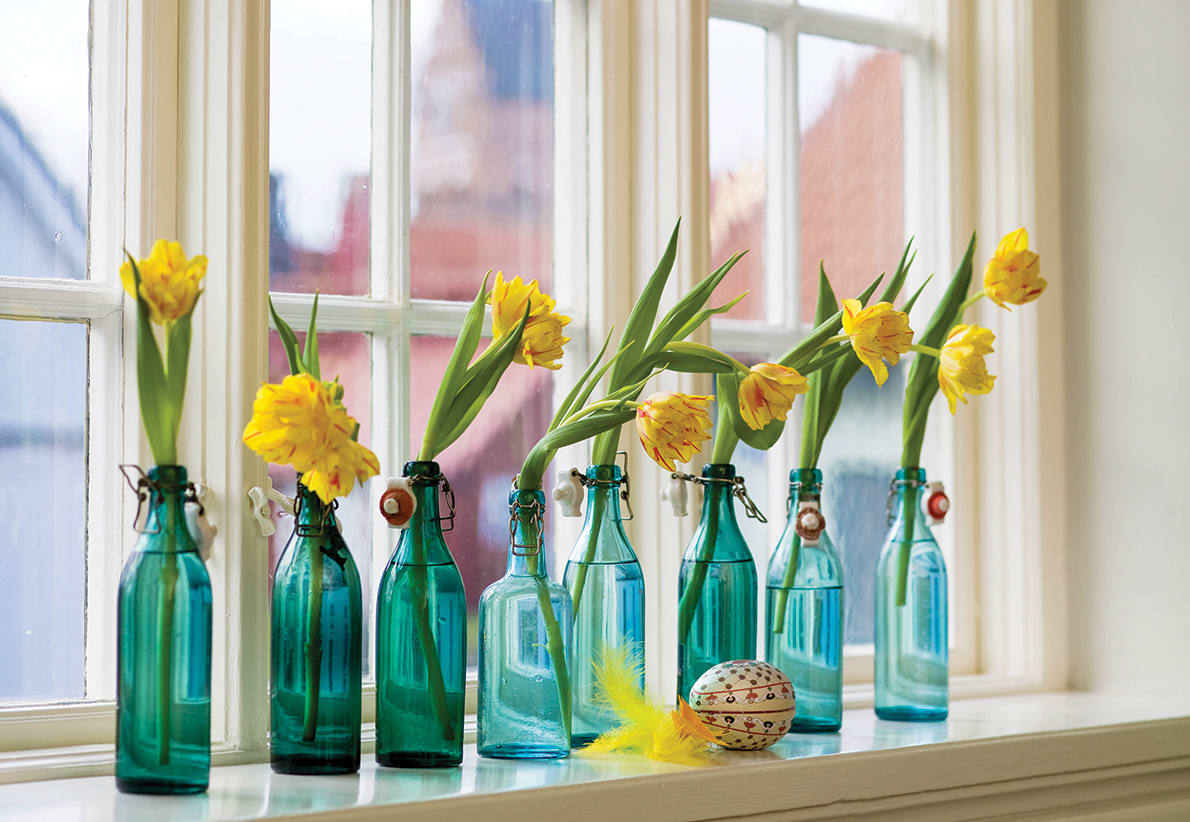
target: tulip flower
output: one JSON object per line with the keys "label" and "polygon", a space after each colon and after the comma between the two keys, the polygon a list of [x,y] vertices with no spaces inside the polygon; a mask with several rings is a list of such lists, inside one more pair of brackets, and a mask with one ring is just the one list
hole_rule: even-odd
{"label": "tulip flower", "polygon": [[556,301],[540,291],[537,279],[525,285],[519,276],[506,281],[501,272],[497,272],[493,290],[489,299],[492,309],[493,331],[493,345],[516,328],[524,316],[528,305],[529,316],[524,328],[519,350],[513,360],[533,367],[539,365],[551,370],[560,370],[564,345],[571,340],[563,335],[562,328],[570,322],[570,318],[555,311]]}
{"label": "tulip flower", "polygon": [[199,285],[206,273],[208,259],[201,254],[187,260],[180,244],[160,239],[154,244],[149,257],[137,261],[140,276],[139,289],[131,260],[127,260],[120,266],[120,278],[125,291],[132,297],[141,297],[147,305],[152,322],[164,326],[171,324],[192,311],[199,294]]}
{"label": "tulip flower", "polygon": [[784,420],[797,395],[806,393],[809,389],[808,381],[797,370],[773,363],[761,363],[749,369],[748,374],[741,380],[738,395],[741,416],[750,429],[759,430],[774,419]]}
{"label": "tulip flower", "polygon": [[1024,227],[1003,236],[994,255],[989,259],[985,269],[983,293],[1000,307],[1007,308],[1007,304],[1022,305],[1037,299],[1046,289],[1047,281],[1040,276],[1039,255],[1028,249],[1028,234]]}
{"label": "tulip flower", "polygon": [[909,350],[914,335],[905,312],[895,310],[889,302],[882,302],[866,307],[857,299],[844,299],[843,305],[842,327],[845,334],[850,338],[854,351],[861,362],[871,370],[878,386],[883,385],[889,375],[885,362],[892,366],[897,363],[901,354]]}
{"label": "tulip flower", "polygon": [[708,409],[712,397],[666,392],[660,392],[652,395],[636,409],[636,423],[642,446],[650,457],[669,472],[676,470],[675,462],[688,462],[700,449],[702,444],[710,439],[712,425]]}
{"label": "tulip flower", "polygon": [[989,329],[970,325],[957,325],[951,330],[939,356],[938,381],[952,415],[956,412],[958,400],[967,403],[966,394],[988,394],[992,389],[996,377],[987,373],[984,356],[993,352],[994,335]]}

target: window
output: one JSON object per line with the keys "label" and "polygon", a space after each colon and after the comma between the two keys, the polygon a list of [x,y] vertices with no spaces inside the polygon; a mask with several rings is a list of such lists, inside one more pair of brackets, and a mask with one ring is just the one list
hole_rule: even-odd
{"label": "window", "polygon": [[[341,376],[348,408],[361,423],[361,440],[377,451],[386,475],[399,475],[402,461],[415,458],[436,387],[452,350],[456,330],[488,267],[541,282],[543,289],[552,290],[554,213],[553,3],[531,0],[438,0],[411,4],[407,45],[374,34],[389,29],[396,4],[352,0],[328,16],[321,3],[273,0],[270,105],[270,289],[284,318],[304,329],[315,291],[321,292],[319,323],[323,373]],[[505,567],[508,483],[552,417],[554,374],[514,365],[471,429],[440,458],[460,505],[448,539],[463,576],[472,617],[469,649],[475,658],[478,595]],[[372,506],[383,485],[383,475],[341,502],[340,515],[365,583],[365,624],[370,624],[377,585],[396,540]],[[288,367],[274,331],[270,348],[270,380],[284,376]],[[282,524],[271,544],[269,565],[274,565],[292,524]],[[292,491],[292,471],[273,467],[274,486]],[[565,357],[571,365],[583,357],[580,339]],[[583,316],[572,305],[566,309],[581,331]],[[395,101],[408,94],[408,119]],[[407,47],[410,71],[401,71],[402,49]],[[375,650],[366,645],[365,676]]]}
{"label": "window", "polygon": [[[122,541],[121,481],[115,469],[123,450],[122,301],[117,277],[123,214],[124,106],[112,74],[91,67],[108,65],[119,51],[120,12],[100,0],[54,0],[43,3],[5,3],[0,45],[6,70],[0,72],[0,363],[0,394],[6,398],[0,413],[0,571],[10,588],[0,611],[0,691],[0,708],[110,699],[114,692],[115,661],[106,620],[113,618]],[[26,740],[0,733],[0,750],[28,745]]]}
{"label": "window", "polygon": [[[820,259],[839,297],[857,294],[881,271],[891,274],[911,233],[919,252],[910,284],[932,269],[937,255],[931,237],[946,238],[950,228],[944,221],[924,219],[936,172],[914,176],[906,172],[929,148],[932,138],[930,28],[920,20],[926,10],[909,0],[816,2],[799,5],[714,3],[708,33],[710,201],[710,234],[713,260],[745,247],[752,249],[731,274],[731,293],[750,288],[751,296],[730,313],[712,320],[712,340],[747,363],[774,359],[812,326]],[[874,625],[873,568],[887,530],[885,503],[890,476],[900,462],[901,393],[908,366],[900,364],[879,391],[866,369],[852,381],[819,463],[824,473],[824,507],[843,560],[847,589],[845,624],[848,681],[869,679]],[[744,528],[762,566],[783,527],[788,470],[799,463],[800,423],[795,407],[788,435],[767,455],[741,446],[735,459],[770,522],[767,527],[751,521]],[[937,438],[928,463],[942,467],[949,422],[936,414]],[[951,561],[951,576],[972,573]]]}

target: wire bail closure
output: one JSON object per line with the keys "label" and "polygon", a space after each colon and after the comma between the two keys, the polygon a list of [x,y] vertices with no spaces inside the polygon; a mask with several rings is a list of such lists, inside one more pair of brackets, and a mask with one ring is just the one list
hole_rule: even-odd
{"label": "wire bail closure", "polygon": [[[518,501],[514,502],[510,505],[509,530],[512,555],[524,557],[536,556],[543,552],[544,544],[544,506],[535,500],[530,504],[524,504]],[[516,525],[522,511],[530,511],[530,518],[529,523],[536,527],[537,539],[535,544],[523,544],[516,541]],[[532,549],[525,551],[520,551],[516,549]]]}
{"label": "wire bail closure", "polygon": [[894,522],[896,517],[894,510],[895,500],[898,490],[902,488],[910,488],[914,489],[925,487],[927,483],[917,479],[898,479],[894,477],[890,482],[889,490],[886,502],[886,514],[887,524],[891,526]]}
{"label": "wire bail closure", "polygon": [[[626,522],[634,520],[634,514],[630,500],[631,488],[628,470],[628,455],[626,451],[616,451],[616,465],[619,465],[618,460],[622,455],[623,459],[622,475],[620,481],[621,487],[618,493],[619,498],[623,502],[628,513],[627,517],[621,517],[621,521]],[[572,468],[569,475],[583,487],[586,488],[608,483],[598,480],[591,479],[576,468]]]}
{"label": "wire bail closure", "polygon": [[294,511],[295,527],[294,534],[300,537],[315,536],[324,536],[327,532],[327,524],[339,506],[338,498],[334,499],[325,507],[322,516],[317,524],[302,524],[299,518],[304,507],[303,500],[303,495],[299,493],[295,501]]}
{"label": "wire bail closure", "polygon": [[672,479],[684,480],[696,484],[706,486],[713,484],[724,484],[732,486],[730,493],[739,500],[747,517],[754,519],[763,524],[769,522],[752,498],[748,494],[744,477],[738,475],[732,479],[711,478],[698,476],[684,472],[675,471],[670,474]]}
{"label": "wire bail closure", "polygon": [[[153,493],[163,494],[169,491],[184,490],[183,505],[193,504],[197,506],[199,518],[205,515],[205,510],[198,497],[197,488],[193,482],[164,484],[151,479],[138,464],[119,464],[118,469],[137,498],[137,506],[132,527],[136,533],[155,535],[162,533],[162,525],[159,521],[155,528],[144,528],[139,525],[145,505],[150,500]],[[138,476],[135,482],[127,469],[134,469]]]}

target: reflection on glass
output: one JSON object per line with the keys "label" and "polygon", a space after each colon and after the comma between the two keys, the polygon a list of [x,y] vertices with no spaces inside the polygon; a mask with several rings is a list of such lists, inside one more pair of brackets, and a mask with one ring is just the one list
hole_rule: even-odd
{"label": "reflection on glass", "polygon": [[820,8],[827,10],[900,22],[912,22],[916,17],[918,10],[918,0],[800,0],[801,5]]}
{"label": "reflection on glass", "polygon": [[[477,652],[478,599],[484,588],[504,575],[509,531],[508,491],[526,455],[545,431],[552,417],[552,372],[540,368],[532,369],[514,362],[505,373],[500,384],[469,429],[437,459],[457,498],[455,527],[444,536],[463,578],[468,608],[468,657],[473,665]],[[411,344],[411,385],[423,388],[411,394],[412,449],[417,451],[436,390],[454,346],[453,337],[413,336]],[[553,538],[546,538],[547,553],[569,551],[569,544],[558,546]],[[556,510],[547,505],[547,528],[556,515]],[[551,558],[546,567],[555,568]]]}
{"label": "reflection on glass", "polygon": [[800,218],[801,320],[812,322],[816,299],[819,261],[823,260],[838,297],[856,296],[881,271],[893,272],[904,246],[903,200],[902,55],[898,52],[805,34],[799,38]]}
{"label": "reflection on glass", "polygon": [[720,287],[719,293],[733,296],[748,289],[752,293],[725,316],[742,319],[766,319],[764,281],[764,251],[766,202],[765,157],[766,110],[765,55],[766,30],[758,26],[712,18],[708,30],[709,70],[710,225],[712,265],[718,265],[734,253],[748,249],[748,254],[736,264]]}
{"label": "reflection on glass", "polygon": [[[319,332],[318,337],[319,355],[322,378],[329,380],[337,377],[344,388],[343,400],[349,412],[360,424],[359,441],[371,447],[371,356],[369,335],[351,332]],[[371,530],[377,515],[371,504],[373,484],[381,478],[372,478],[361,487],[357,485],[347,497],[338,500],[337,516],[341,533],[358,568],[363,588],[364,639],[364,676],[370,671],[369,642],[374,596],[371,586],[372,549]],[[274,505],[274,517],[278,530],[269,540],[269,565],[270,583],[282,550],[293,531],[294,521],[289,516],[282,517]],[[269,381],[279,382],[290,373],[283,347],[275,331],[269,331]],[[296,495],[296,477],[292,467],[270,464],[269,474],[275,488],[291,498]],[[304,346],[305,332],[297,332],[299,347]]]}
{"label": "reflection on glass", "polygon": [[538,279],[547,291],[552,280],[553,160],[553,5],[542,0],[418,0],[411,9],[411,57],[413,69],[410,255],[412,297],[469,301],[475,294],[476,278],[489,268],[502,269],[506,274]]}
{"label": "reflection on glass", "polygon": [[89,34],[90,12],[88,0],[40,0],[36,2],[8,2],[3,5],[3,22],[0,26],[0,53],[5,68],[0,73],[0,276],[83,279],[86,275],[86,246],[89,146]]}
{"label": "reflection on glass", "polygon": [[369,242],[371,130],[372,4],[369,0],[339,0],[331,10],[321,0],[275,0],[271,6],[270,75],[270,290],[360,295],[369,293]]}
{"label": "reflection on glass", "polygon": [[[0,703],[21,703],[84,698],[85,532],[87,329],[83,324],[0,320],[0,397],[0,505],[0,576],[6,583],[0,603]],[[103,466],[105,482],[117,493],[118,476],[111,465]]]}
{"label": "reflection on glass", "polygon": [[824,475],[823,509],[843,563],[846,589],[844,623],[844,645],[871,644],[874,638],[875,572],[876,564],[888,527],[886,505],[890,478],[900,463],[901,437],[901,406],[908,363],[903,359],[897,366],[890,367],[888,381],[879,389],[867,368],[862,369],[847,387],[840,411],[825,441],[819,465]]}

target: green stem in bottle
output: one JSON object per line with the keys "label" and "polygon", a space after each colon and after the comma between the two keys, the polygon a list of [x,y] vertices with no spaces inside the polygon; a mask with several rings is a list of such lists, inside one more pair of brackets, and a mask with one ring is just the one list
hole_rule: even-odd
{"label": "green stem in bottle", "polygon": [[907,596],[907,577],[911,550],[914,538],[915,524],[917,508],[917,495],[913,486],[908,486],[902,493],[902,512],[904,523],[902,538],[899,545],[897,564],[896,606],[901,607],[906,604]]}
{"label": "green stem in bottle", "polygon": [[719,505],[713,504],[710,508],[704,540],[699,552],[691,577],[681,596],[679,604],[679,642],[685,642],[693,621],[694,614],[700,602],[709,564],[713,558],[719,523]]}
{"label": "green stem in bottle", "polygon": [[159,746],[159,764],[168,765],[170,761],[172,710],[171,688],[172,684],[172,632],[178,574],[176,551],[176,531],[179,515],[177,498],[164,496],[167,519],[165,525],[166,549],[162,571],[162,601],[159,617],[159,651],[158,692],[160,725]]}
{"label": "green stem in bottle", "polygon": [[606,500],[602,494],[595,494],[594,499],[594,506],[591,516],[592,527],[582,560],[578,567],[571,592],[573,611],[573,620],[577,621],[579,613],[579,604],[581,600],[590,563],[594,562],[594,556],[596,551],[604,513],[606,508]]}
{"label": "green stem in bottle", "polygon": [[554,666],[562,717],[568,738],[571,733],[571,692],[564,644],[558,619],[552,605],[548,584],[548,579],[539,572],[541,556],[541,540],[537,522],[529,518],[522,518],[521,522],[527,542],[539,546],[536,552],[526,557],[528,570],[534,580],[539,607],[545,623],[547,638],[547,649]]}
{"label": "green stem in bottle", "polygon": [[794,583],[798,566],[801,543],[801,537],[795,534],[793,538],[790,552],[782,582],[782,586],[778,591],[774,610],[773,633],[779,634],[783,632],[783,625],[787,608],[787,602],[789,590]]}
{"label": "green stem in bottle", "polygon": [[[310,549],[310,594],[305,651],[307,672],[304,717],[303,740],[308,742],[315,740],[317,724],[322,653],[321,632],[321,613],[323,594],[323,571],[324,559],[322,551],[325,533],[312,543]],[[320,529],[325,528],[325,512],[317,512]]]}
{"label": "green stem in bottle", "polygon": [[433,708],[442,726],[444,739],[451,740],[457,738],[449,710],[440,659],[431,629],[428,596],[428,573],[422,529],[418,527],[413,532],[413,583],[415,603],[415,623],[426,666],[428,682]]}

